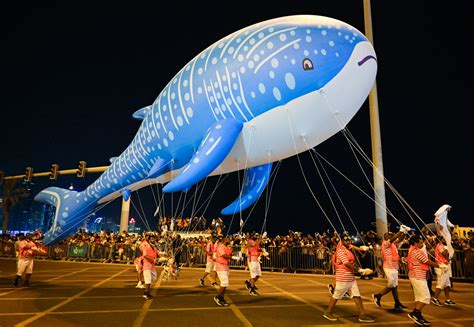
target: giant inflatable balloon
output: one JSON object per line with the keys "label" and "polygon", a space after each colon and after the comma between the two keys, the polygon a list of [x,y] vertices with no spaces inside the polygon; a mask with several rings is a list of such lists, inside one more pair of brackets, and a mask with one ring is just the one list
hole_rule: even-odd
{"label": "giant inflatable balloon", "polygon": [[44,244],[52,244],[77,231],[94,208],[100,204],[121,196],[128,198],[131,192],[152,183],[168,183],[164,188],[165,192],[185,191],[206,177],[247,169],[245,187],[235,201],[222,210],[222,214],[232,214],[248,208],[258,199],[268,182],[273,162],[295,155],[317,145],[344,128],[364,102],[374,82],[377,69],[377,61],[373,46],[361,32],[346,23],[322,16],[300,15],[273,19],[244,28],[212,44],[183,67],[164,88],[152,104],[135,112],[133,117],[143,121],[134,139],[121,155],[113,160],[110,166],[96,181],[80,193],[51,186],[40,192],[34,199],[56,206],[56,214],[51,228],[45,235]]}

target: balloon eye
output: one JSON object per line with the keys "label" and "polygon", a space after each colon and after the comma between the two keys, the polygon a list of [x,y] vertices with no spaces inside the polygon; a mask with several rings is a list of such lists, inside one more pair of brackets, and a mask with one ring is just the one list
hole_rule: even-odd
{"label": "balloon eye", "polygon": [[312,61],[308,58],[305,58],[302,63],[303,64],[303,68],[305,71],[309,70],[313,70],[314,68]]}

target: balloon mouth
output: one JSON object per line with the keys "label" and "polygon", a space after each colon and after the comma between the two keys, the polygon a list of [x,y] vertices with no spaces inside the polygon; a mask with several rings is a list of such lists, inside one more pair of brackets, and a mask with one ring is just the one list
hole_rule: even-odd
{"label": "balloon mouth", "polygon": [[372,59],[376,61],[374,62],[377,62],[377,58],[375,56],[371,55],[368,55],[366,56],[356,64],[358,64],[358,66],[362,66],[364,64],[368,61]]}

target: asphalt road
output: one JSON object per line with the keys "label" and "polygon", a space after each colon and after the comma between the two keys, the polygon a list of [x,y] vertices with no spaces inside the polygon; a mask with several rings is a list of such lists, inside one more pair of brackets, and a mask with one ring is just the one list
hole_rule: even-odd
{"label": "asphalt road", "polygon": [[[227,293],[227,300],[231,305],[225,308],[216,306],[213,300],[216,291],[207,279],[205,288],[198,285],[198,280],[204,269],[183,268],[178,279],[154,285],[153,293],[156,297],[152,300],[142,299],[142,290],[136,289],[136,274],[132,265],[48,261],[36,260],[30,288],[14,288],[12,284],[15,273],[15,259],[0,258],[0,327],[15,326],[124,326],[265,326],[360,325],[383,326],[410,326],[414,323],[407,317],[408,309],[401,313],[392,311],[393,301],[390,294],[382,299],[383,308],[376,308],[371,299],[371,294],[382,288],[386,282],[382,279],[358,280],[366,312],[377,320],[371,324],[358,324],[356,306],[352,300],[344,299],[338,302],[334,312],[339,318],[338,322],[329,322],[321,316],[330,298],[326,284],[333,282],[333,276],[263,272],[263,278],[258,282],[260,297],[250,296],[243,285],[248,273],[244,271],[231,271],[230,284]],[[425,318],[431,321],[433,326],[474,326],[474,284],[456,283],[451,297],[458,305],[451,307],[426,306],[423,312]],[[413,294],[407,280],[401,280],[399,290],[401,301],[412,309],[413,305]]]}

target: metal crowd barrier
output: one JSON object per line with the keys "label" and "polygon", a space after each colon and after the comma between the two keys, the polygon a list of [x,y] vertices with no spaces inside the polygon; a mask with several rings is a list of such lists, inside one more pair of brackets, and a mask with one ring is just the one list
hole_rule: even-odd
{"label": "metal crowd barrier", "polygon": [[[269,256],[261,258],[261,266],[264,271],[301,272],[325,274],[332,274],[332,252],[326,248],[300,247],[281,247],[265,246]],[[43,248],[47,251],[44,255],[37,255],[36,258],[45,258],[59,260],[76,260],[105,262],[132,263],[135,258],[140,256],[140,250],[133,244],[120,243],[108,244],[98,244],[94,243],[89,245],[71,244],[58,244]],[[177,258],[179,265],[204,267],[207,260],[205,250],[201,245],[183,245]],[[466,262],[463,251],[455,251],[455,255],[451,263],[452,277],[465,280],[467,271],[473,271],[473,267],[466,267],[467,264],[473,265],[474,263]],[[357,254],[357,262],[364,268],[372,268],[379,276],[383,276],[382,260],[379,254],[371,251],[364,255]],[[243,246],[234,246],[232,250],[237,259],[231,259],[230,268],[241,269],[247,269],[247,260]],[[7,257],[16,257],[14,243],[0,239],[0,256]],[[400,262],[399,277],[408,278],[408,268],[406,263]],[[402,259],[407,255],[408,249],[399,249],[399,254]]]}

